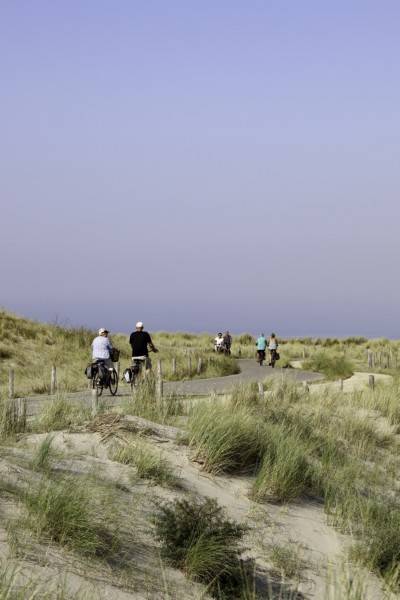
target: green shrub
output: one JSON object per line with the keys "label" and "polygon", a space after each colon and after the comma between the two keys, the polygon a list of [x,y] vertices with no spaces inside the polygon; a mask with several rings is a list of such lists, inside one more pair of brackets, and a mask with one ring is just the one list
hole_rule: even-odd
{"label": "green shrub", "polygon": [[204,470],[215,473],[224,472],[250,471],[256,468],[262,456],[265,442],[264,427],[260,419],[244,408],[239,408],[233,412],[230,406],[213,405],[206,402],[196,406],[189,418],[188,426],[189,440],[189,445],[195,452],[195,458],[203,461]]}
{"label": "green shrub", "polygon": [[231,598],[235,597],[242,584],[242,573],[239,544],[247,528],[226,519],[221,508],[214,499],[198,500],[176,500],[174,503],[162,506],[155,517],[156,536],[161,542],[161,554],[174,567],[183,569],[189,576],[206,584],[210,593],[219,598]]}
{"label": "green shrub", "polygon": [[308,358],[303,363],[303,369],[315,371],[322,373],[326,378],[330,379],[345,378],[350,377],[353,373],[353,367],[350,361],[343,356],[335,354],[328,354],[327,352],[319,351]]}
{"label": "green shrub", "polygon": [[244,345],[250,345],[255,346],[255,340],[253,336],[252,335],[248,333],[244,333],[244,334],[239,335],[235,341],[239,344]]}

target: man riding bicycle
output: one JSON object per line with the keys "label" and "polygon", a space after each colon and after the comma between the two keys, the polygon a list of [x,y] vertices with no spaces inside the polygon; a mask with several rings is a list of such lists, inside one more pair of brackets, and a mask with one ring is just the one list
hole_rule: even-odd
{"label": "man riding bicycle", "polygon": [[151,362],[148,353],[148,346],[154,352],[158,352],[157,348],[154,345],[149,333],[144,330],[143,323],[140,321],[136,323],[135,331],[131,333],[129,340],[132,350],[132,363],[137,365],[138,361],[142,362],[147,370],[151,368]]}

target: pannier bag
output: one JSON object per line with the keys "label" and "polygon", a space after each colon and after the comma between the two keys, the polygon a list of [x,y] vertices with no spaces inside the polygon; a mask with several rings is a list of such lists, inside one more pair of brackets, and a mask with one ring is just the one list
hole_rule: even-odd
{"label": "pannier bag", "polygon": [[126,383],[131,383],[133,378],[133,371],[131,367],[129,367],[125,369],[123,373],[123,379],[124,379]]}
{"label": "pannier bag", "polygon": [[116,348],[112,348],[110,351],[110,358],[113,363],[118,362],[120,355],[120,351]]}
{"label": "pannier bag", "polygon": [[104,383],[105,382],[107,381],[108,370],[104,363],[100,363],[98,366],[100,381]]}
{"label": "pannier bag", "polygon": [[93,379],[95,373],[95,369],[96,367],[91,363],[89,363],[86,368],[84,372],[87,378],[89,379]]}

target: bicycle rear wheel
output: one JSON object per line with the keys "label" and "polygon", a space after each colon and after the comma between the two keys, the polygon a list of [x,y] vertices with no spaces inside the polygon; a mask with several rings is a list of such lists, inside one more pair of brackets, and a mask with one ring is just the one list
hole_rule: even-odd
{"label": "bicycle rear wheel", "polygon": [[109,388],[112,395],[115,396],[117,392],[118,388],[118,377],[117,373],[115,369],[113,369],[113,370],[109,372]]}

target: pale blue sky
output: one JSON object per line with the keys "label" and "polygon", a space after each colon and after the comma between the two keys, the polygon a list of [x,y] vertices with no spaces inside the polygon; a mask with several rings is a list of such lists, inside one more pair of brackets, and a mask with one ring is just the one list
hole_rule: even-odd
{"label": "pale blue sky", "polygon": [[400,338],[398,265],[400,214],[399,191],[400,108],[399,55],[400,2],[396,1],[257,1],[95,1],[69,2],[9,0],[0,4],[0,124],[1,284],[0,305],[30,317],[127,331],[140,318],[150,330],[275,330],[284,335],[383,335]]}

